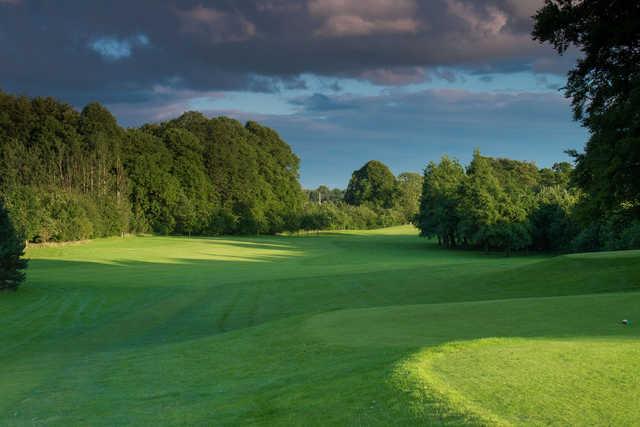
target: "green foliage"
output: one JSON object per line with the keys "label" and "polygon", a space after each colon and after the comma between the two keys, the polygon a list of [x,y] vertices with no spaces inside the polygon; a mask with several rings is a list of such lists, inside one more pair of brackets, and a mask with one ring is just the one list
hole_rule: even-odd
{"label": "green foliage", "polygon": [[349,204],[359,206],[365,204],[375,207],[390,208],[394,207],[398,194],[396,178],[386,165],[378,161],[373,160],[368,162],[361,168],[353,172],[352,176],[345,193],[344,200]]}
{"label": "green foliage", "polygon": [[388,209],[364,205],[356,206],[341,202],[335,203],[327,202],[322,204],[312,203],[306,204],[299,220],[299,229],[308,231],[327,230],[365,230],[392,226],[405,223],[405,219],[404,215],[401,211],[394,209]]}
{"label": "green foliage", "polygon": [[573,242],[573,250],[580,251],[613,250],[640,249],[640,220],[636,219],[637,217],[636,211],[637,207],[627,205],[612,213],[604,219],[591,222],[588,226],[583,228]]}
{"label": "green foliage", "polygon": [[0,201],[0,291],[5,290],[16,290],[24,280],[24,274],[23,270],[27,267],[27,261],[23,259],[25,245],[24,240],[17,233],[1,200]]}
{"label": "green foliage", "polygon": [[467,171],[456,161],[444,156],[439,164],[430,162],[425,169],[422,197],[417,224],[423,236],[437,237],[440,244],[449,248],[461,246],[503,250],[508,254],[515,250],[530,248],[555,251],[568,250],[577,231],[572,211],[578,200],[578,196],[568,189],[569,164],[556,164],[553,168],[539,170],[531,163],[485,157],[476,151]]}
{"label": "green foliage", "polygon": [[415,221],[419,206],[422,183],[422,178],[419,174],[407,172],[400,174],[397,180],[384,164],[376,161],[371,161],[353,173],[347,190],[330,189],[326,186],[320,186],[314,190],[306,190],[307,201],[298,222],[300,230],[364,230],[411,223]]}
{"label": "green foliage", "polygon": [[420,174],[412,172],[405,172],[398,175],[397,180],[398,194],[397,207],[403,214],[406,223],[414,222],[419,211],[421,195],[423,183],[423,178]]}
{"label": "green foliage", "polygon": [[[529,214],[529,220],[531,224],[533,248],[539,250],[568,251],[571,247],[571,241],[576,236],[578,228],[573,214],[574,208],[579,199],[575,193],[567,189],[566,185],[543,186],[536,195],[535,206]],[[541,180],[546,179],[541,176]]]}
{"label": "green foliage", "polygon": [[431,161],[425,169],[420,207],[416,225],[421,229],[421,235],[428,237],[438,237],[440,243],[447,247],[454,247],[457,243],[457,237],[460,218],[458,214],[459,190],[465,178],[465,172],[460,163],[445,156],[438,165]]}
{"label": "green foliage", "polygon": [[89,104],[79,114],[69,106],[48,98],[27,99],[0,94],[0,191],[19,231],[30,241],[64,241],[116,235],[129,231],[165,234],[270,234],[294,229],[305,198],[298,182],[299,160],[277,133],[254,122],[249,122],[244,126],[235,120],[224,118],[209,119],[201,114],[191,112],[169,122],[127,130],[121,129],[109,111],[97,103]]}
{"label": "green foliage", "polygon": [[[576,160],[576,167],[573,180],[586,194],[581,207],[583,226],[614,213],[625,203],[638,203],[640,199],[640,51],[638,43],[640,39],[640,3],[632,1],[613,2],[604,0],[581,1],[547,0],[544,6],[536,13],[533,37],[541,42],[549,42],[561,55],[573,45],[582,51],[576,65],[569,73],[565,93],[572,101],[575,118],[588,128],[591,135],[583,153],[571,152]],[[636,212],[635,219],[640,219],[640,213]]]}

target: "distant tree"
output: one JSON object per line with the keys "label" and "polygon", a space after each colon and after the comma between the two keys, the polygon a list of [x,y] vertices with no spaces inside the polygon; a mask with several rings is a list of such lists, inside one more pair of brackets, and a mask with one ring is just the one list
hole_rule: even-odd
{"label": "distant tree", "polygon": [[304,196],[299,181],[299,168],[300,160],[290,147],[280,136],[276,131],[252,121],[248,121],[245,126],[246,131],[252,136],[250,140],[258,153],[260,175],[264,178],[270,195],[266,204],[265,213],[268,223],[267,232],[272,233],[295,229],[296,225],[294,219],[301,211],[304,201]]}
{"label": "distant tree", "polygon": [[570,183],[573,167],[569,162],[560,162],[558,163],[554,163],[552,167],[540,169],[539,174],[540,174],[539,181],[540,188],[558,186],[565,189]]}
{"label": "distant tree", "polygon": [[398,175],[397,179],[398,195],[398,210],[401,211],[404,217],[404,221],[408,223],[415,221],[415,217],[419,212],[421,192],[422,190],[423,178],[420,174],[411,172],[405,172]]}
{"label": "distant tree", "polygon": [[318,188],[310,190],[305,190],[308,202],[321,204],[327,202],[335,203],[344,201],[344,190],[339,189],[337,188],[331,189],[325,185],[320,185]]}
{"label": "distant tree", "polygon": [[181,189],[179,179],[172,174],[173,162],[171,152],[166,146],[161,139],[148,132],[137,130],[128,130],[127,135],[127,141],[125,145],[125,165],[132,188],[130,195],[132,210],[132,230],[138,232],[154,232],[162,234],[168,234],[174,232],[176,221],[174,215],[175,209],[180,200]]}
{"label": "distant tree", "polygon": [[189,112],[176,119],[164,123],[145,125],[138,129],[122,129],[108,109],[96,103],[89,104],[80,112],[51,98],[14,97],[0,92],[0,190],[18,230],[30,241],[58,241],[117,235],[125,231],[190,234],[274,233],[296,229],[304,198],[298,181],[299,159],[275,131],[251,121],[244,125],[235,120],[223,117],[210,119],[199,113]]}
{"label": "distant tree", "polygon": [[496,245],[496,231],[493,227],[502,220],[501,205],[506,202],[506,193],[494,171],[491,160],[482,156],[477,150],[467,170],[467,176],[460,188],[459,196],[460,200],[457,211],[460,218],[458,229],[461,238],[469,244],[481,246],[486,250]]}
{"label": "distant tree", "polygon": [[177,129],[165,129],[161,134],[164,144],[171,153],[170,174],[179,181],[177,195],[176,206],[173,210],[175,221],[175,232],[181,234],[202,233],[207,227],[210,213],[214,208],[216,195],[204,169],[203,154],[204,148],[202,143],[197,137],[187,130],[175,128]]}
{"label": "distant tree", "polygon": [[578,199],[577,193],[567,190],[566,185],[544,186],[536,195],[536,206],[529,215],[532,231],[532,239],[533,247],[538,250],[550,250],[557,251],[570,249],[571,243],[578,231],[574,218],[573,211]]}
{"label": "distant tree", "polygon": [[24,280],[24,270],[27,265],[27,261],[23,259],[25,244],[23,239],[19,237],[11,221],[2,201],[0,201],[0,290],[15,290]]}
{"label": "distant tree", "polygon": [[422,236],[431,237],[437,237],[440,244],[446,247],[454,247],[458,244],[459,210],[460,201],[459,192],[462,184],[466,177],[464,169],[458,161],[444,156],[438,164],[430,162],[425,169],[419,212],[416,219],[416,225],[420,228]]}
{"label": "distant tree", "polygon": [[397,185],[395,177],[388,167],[381,162],[373,160],[368,162],[361,168],[353,172],[345,194],[345,201],[349,204],[358,206],[364,204],[368,204],[374,207],[390,208],[393,207],[397,199]]}
{"label": "distant tree", "polygon": [[565,93],[572,101],[574,117],[589,129],[591,135],[584,152],[570,151],[577,162],[573,180],[587,194],[581,203],[586,222],[598,221],[604,217],[623,209],[629,211],[623,215],[640,219],[640,2],[620,0],[546,0],[545,5],[536,13],[533,37],[541,42],[548,42],[562,55],[572,46],[582,51],[576,65],[569,73]]}

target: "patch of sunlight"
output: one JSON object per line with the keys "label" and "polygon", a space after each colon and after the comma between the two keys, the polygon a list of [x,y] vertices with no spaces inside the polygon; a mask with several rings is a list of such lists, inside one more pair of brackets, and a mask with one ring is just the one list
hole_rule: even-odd
{"label": "patch of sunlight", "polygon": [[636,374],[640,368],[640,342],[635,338],[595,337],[554,339],[490,338],[472,341],[451,343],[423,350],[397,365],[392,376],[392,381],[396,387],[412,396],[414,409],[419,410],[426,400],[436,400],[440,413],[462,416],[469,422],[496,425],[634,425],[640,410],[640,400],[633,398],[640,393],[640,379]]}

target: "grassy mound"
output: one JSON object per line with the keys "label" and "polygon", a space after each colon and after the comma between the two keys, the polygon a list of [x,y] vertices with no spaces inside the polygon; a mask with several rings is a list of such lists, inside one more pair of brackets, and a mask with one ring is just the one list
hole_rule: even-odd
{"label": "grassy mound", "polygon": [[411,388],[418,403],[425,393],[431,398],[437,396],[440,412],[462,414],[465,420],[471,423],[510,425],[634,425],[640,412],[640,402],[636,397],[640,391],[640,380],[636,374],[640,368],[640,341],[627,339],[594,338],[590,339],[487,339],[463,343],[449,344],[423,351],[397,367],[397,385]]}

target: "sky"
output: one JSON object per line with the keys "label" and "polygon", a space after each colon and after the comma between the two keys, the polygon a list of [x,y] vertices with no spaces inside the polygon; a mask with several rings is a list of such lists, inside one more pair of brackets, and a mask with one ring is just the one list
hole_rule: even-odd
{"label": "sky", "polygon": [[572,120],[570,105],[560,91],[577,56],[574,51],[559,57],[552,48],[531,40],[532,16],[544,1],[538,0],[135,0],[88,1],[84,0],[0,0],[0,91],[29,96],[53,96],[78,108],[96,100],[109,108],[124,127],[168,120],[188,111],[200,111],[210,117],[225,115],[242,121],[255,120],[274,128],[301,158],[300,182],[308,189],[322,184],[344,189],[353,171],[372,158],[387,163],[395,174],[407,171],[421,172],[428,161],[436,161],[445,154],[467,163],[476,148],[486,155],[533,161],[543,168],[569,159],[564,150],[582,148],[588,133]]}

